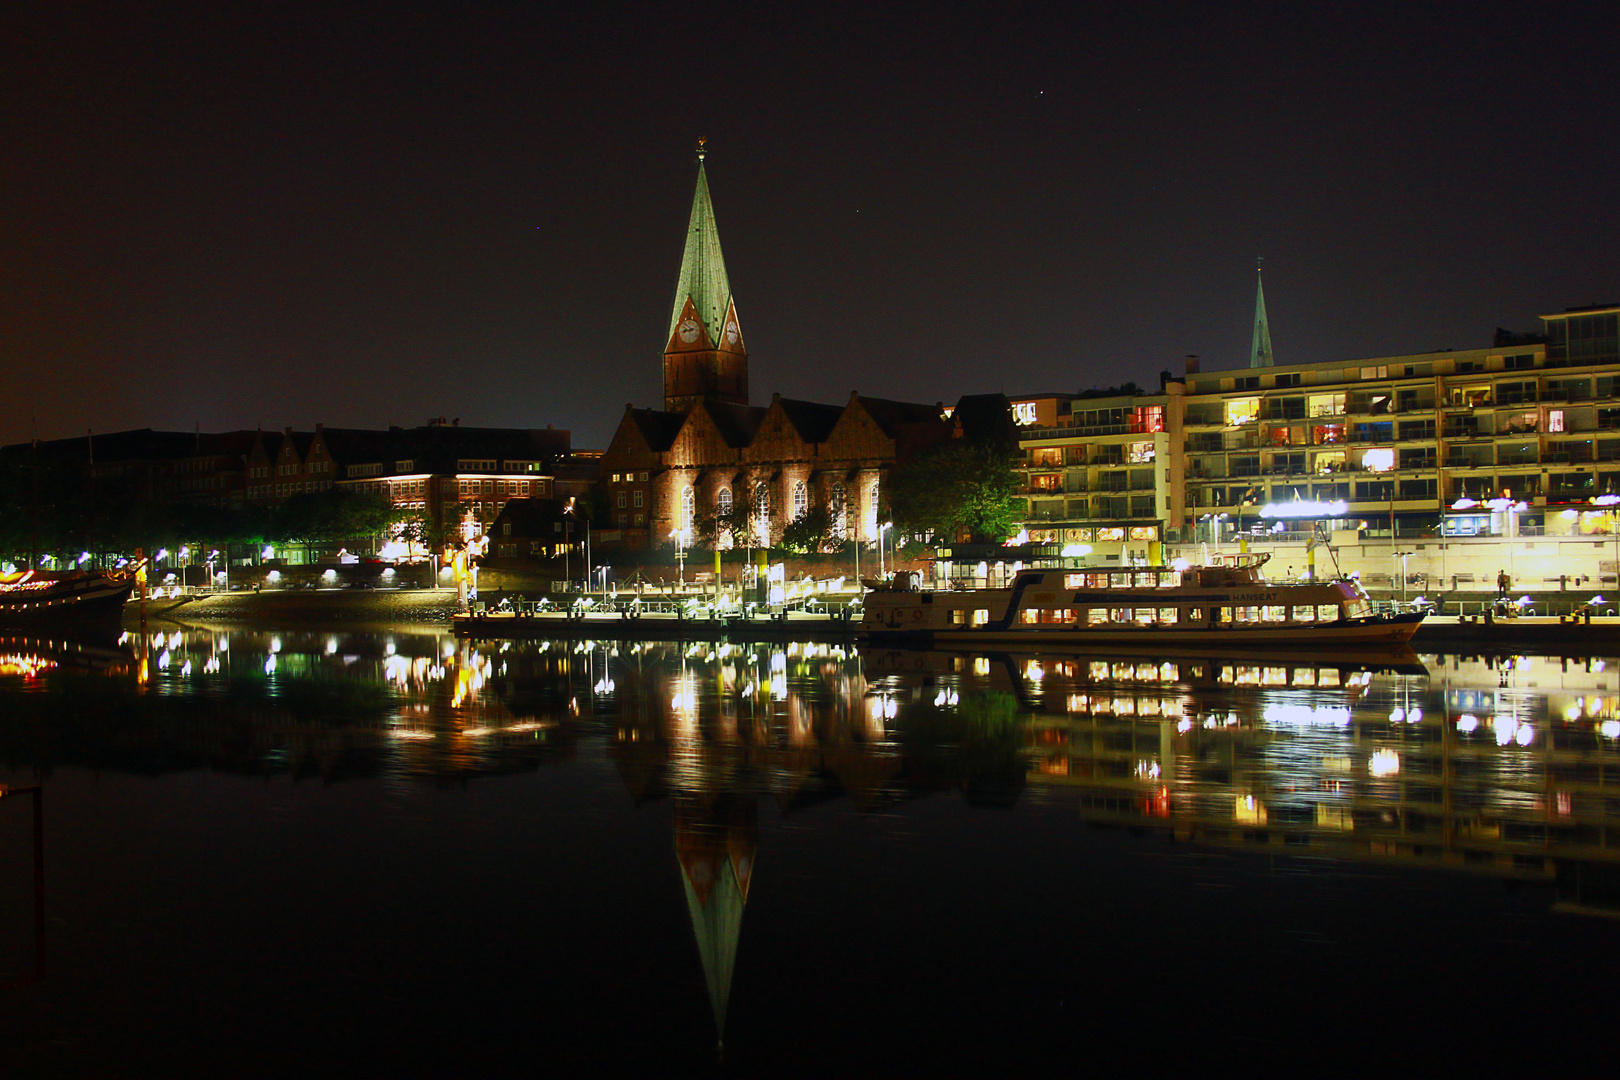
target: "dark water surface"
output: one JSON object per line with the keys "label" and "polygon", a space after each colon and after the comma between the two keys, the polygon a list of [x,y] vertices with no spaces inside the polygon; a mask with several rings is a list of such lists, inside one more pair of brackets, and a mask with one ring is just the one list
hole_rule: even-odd
{"label": "dark water surface", "polygon": [[1212,1073],[1613,1072],[1611,974],[1620,968],[1620,707],[1614,659],[902,653],[826,646],[462,642],[446,635],[178,631],[103,651],[0,638],[0,781],[45,787],[45,972],[36,972],[30,798],[0,798],[0,1060],[17,1075],[525,1074],[802,1076],[1017,1075],[1195,1067]]}

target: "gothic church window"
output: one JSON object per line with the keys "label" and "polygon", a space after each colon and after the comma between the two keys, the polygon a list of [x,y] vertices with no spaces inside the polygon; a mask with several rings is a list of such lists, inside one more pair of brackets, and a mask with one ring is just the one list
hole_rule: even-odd
{"label": "gothic church window", "polygon": [[808,494],[806,484],[802,481],[795,484],[792,494],[792,520],[800,520],[808,514]]}

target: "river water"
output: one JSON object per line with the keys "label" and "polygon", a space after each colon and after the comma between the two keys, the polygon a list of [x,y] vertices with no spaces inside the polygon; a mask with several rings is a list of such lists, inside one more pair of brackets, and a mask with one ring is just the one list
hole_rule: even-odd
{"label": "river water", "polygon": [[[1620,668],[1614,658],[899,652],[814,643],[784,645],[469,641],[406,628],[394,633],[174,630],[101,649],[3,638],[0,642],[0,903],[0,1045],[20,1075],[286,1075],[291,1069],[436,1076],[581,1071],[596,1075],[1021,1075],[1047,1068],[1347,1073],[1529,1069],[1593,1075],[1614,1068],[1607,977],[1620,961]],[[43,787],[44,920],[34,913],[33,784]]]}

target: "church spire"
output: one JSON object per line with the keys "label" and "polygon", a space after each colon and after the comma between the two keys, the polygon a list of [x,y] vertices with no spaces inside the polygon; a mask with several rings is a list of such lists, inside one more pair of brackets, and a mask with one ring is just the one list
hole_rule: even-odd
{"label": "church spire", "polygon": [[698,144],[698,176],[669,330],[672,336],[678,327],[686,301],[690,299],[710,341],[718,341],[731,294],[704,167],[706,139],[700,138]]}
{"label": "church spire", "polygon": [[702,400],[747,405],[747,350],[742,338],[722,254],[704,166],[706,139],[698,140],[698,176],[664,357],[665,410],[684,412]]}
{"label": "church spire", "polygon": [[1274,361],[1271,338],[1265,305],[1261,276],[1261,269],[1257,266],[1257,289],[1253,338],[1250,363],[1250,368],[1269,367],[1274,366]]}

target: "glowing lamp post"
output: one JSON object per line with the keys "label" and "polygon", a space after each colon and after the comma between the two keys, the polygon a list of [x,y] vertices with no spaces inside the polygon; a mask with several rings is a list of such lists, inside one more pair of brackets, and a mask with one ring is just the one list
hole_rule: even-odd
{"label": "glowing lamp post", "polygon": [[[1612,493],[1593,497],[1590,501],[1593,505],[1602,507],[1610,513],[1610,526],[1611,534],[1614,538],[1615,552],[1616,582],[1620,585],[1620,496]],[[1599,581],[1603,577],[1600,568]]]}
{"label": "glowing lamp post", "polygon": [[679,580],[681,589],[684,593],[684,570],[685,548],[690,538],[691,528],[684,527],[671,531],[670,536],[676,542]]}

